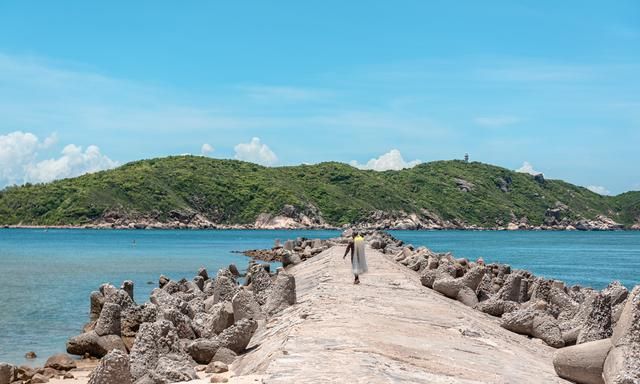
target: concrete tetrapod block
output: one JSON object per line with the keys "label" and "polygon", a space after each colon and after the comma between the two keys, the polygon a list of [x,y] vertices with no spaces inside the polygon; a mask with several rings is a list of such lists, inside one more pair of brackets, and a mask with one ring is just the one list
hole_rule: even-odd
{"label": "concrete tetrapod block", "polygon": [[603,375],[606,384],[635,384],[640,382],[640,284],[632,290],[627,299],[619,320],[614,329],[613,334],[611,339],[613,347],[608,356],[605,363]]}
{"label": "concrete tetrapod block", "polygon": [[612,345],[610,338],[601,340],[585,343],[560,349],[554,354],[553,364],[556,372],[560,377],[582,384],[604,384],[603,376],[603,369],[605,361]]}

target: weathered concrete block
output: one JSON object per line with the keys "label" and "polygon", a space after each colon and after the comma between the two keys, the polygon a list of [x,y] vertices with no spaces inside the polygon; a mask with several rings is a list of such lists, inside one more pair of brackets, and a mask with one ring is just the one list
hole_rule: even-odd
{"label": "weathered concrete block", "polygon": [[603,339],[560,349],[555,353],[553,361],[554,367],[558,376],[578,383],[589,384],[604,384],[603,376],[603,368],[608,354],[611,348],[611,339]]}

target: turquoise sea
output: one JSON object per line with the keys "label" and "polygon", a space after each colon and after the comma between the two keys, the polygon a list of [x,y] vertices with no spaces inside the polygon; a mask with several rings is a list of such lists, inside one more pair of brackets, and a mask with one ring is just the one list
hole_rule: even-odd
{"label": "turquoise sea", "polygon": [[[42,364],[49,355],[63,351],[67,338],[79,333],[88,316],[90,293],[102,283],[109,282],[119,286],[124,279],[135,281],[135,297],[138,302],[146,302],[161,273],[175,279],[193,277],[200,266],[205,266],[211,274],[233,262],[242,270],[247,266],[248,258],[232,251],[272,247],[275,238],[283,240],[296,237],[329,238],[338,235],[338,231],[264,231],[236,230],[205,231],[105,230],[82,230],[0,229],[0,360],[16,364]],[[516,268],[528,269],[541,276],[563,280],[569,284],[578,284],[601,288],[614,279],[620,280],[629,288],[640,283],[640,231],[600,232],[391,231],[395,236],[415,246],[426,246],[436,251],[451,251],[458,257],[473,259],[483,257],[485,261],[507,263]],[[40,358],[28,363],[22,356],[33,349]]]}

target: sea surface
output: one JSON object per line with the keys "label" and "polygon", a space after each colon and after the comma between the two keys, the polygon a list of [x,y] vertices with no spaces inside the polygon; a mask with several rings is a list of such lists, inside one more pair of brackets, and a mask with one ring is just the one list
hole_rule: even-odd
{"label": "sea surface", "polygon": [[[156,287],[159,275],[164,274],[173,279],[192,278],[202,265],[212,274],[234,262],[242,271],[247,267],[248,258],[232,251],[272,247],[275,239],[284,240],[297,237],[328,238],[338,236],[337,231],[176,230],[0,229],[0,362],[19,364],[42,365],[48,356],[64,351],[66,339],[79,333],[88,319],[90,293],[106,281],[119,286],[123,280],[133,280],[135,284],[135,300],[140,303],[146,301],[152,289]],[[438,252],[452,251],[456,257],[475,259],[482,256],[486,262],[508,263],[514,268],[527,269],[539,275],[564,281],[568,283],[602,288],[613,280],[619,280],[630,288],[640,283],[640,232],[599,232],[453,231],[392,231],[393,235],[415,246],[426,246]],[[23,357],[27,351],[35,351],[40,359],[28,362]]]}

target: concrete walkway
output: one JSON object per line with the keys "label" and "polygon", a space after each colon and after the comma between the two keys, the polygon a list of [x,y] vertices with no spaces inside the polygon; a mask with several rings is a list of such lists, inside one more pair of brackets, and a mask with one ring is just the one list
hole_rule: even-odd
{"label": "concrete walkway", "polygon": [[361,285],[353,285],[348,260],[342,260],[343,247],[335,247],[289,270],[296,278],[298,303],[271,320],[258,331],[252,342],[253,349],[232,365],[233,375],[230,382],[303,383],[568,383],[555,375],[551,361],[554,350],[538,341],[514,334],[499,327],[496,319],[471,309],[422,286],[416,273],[396,264],[390,257],[369,249],[367,253],[370,272],[362,277]]}

